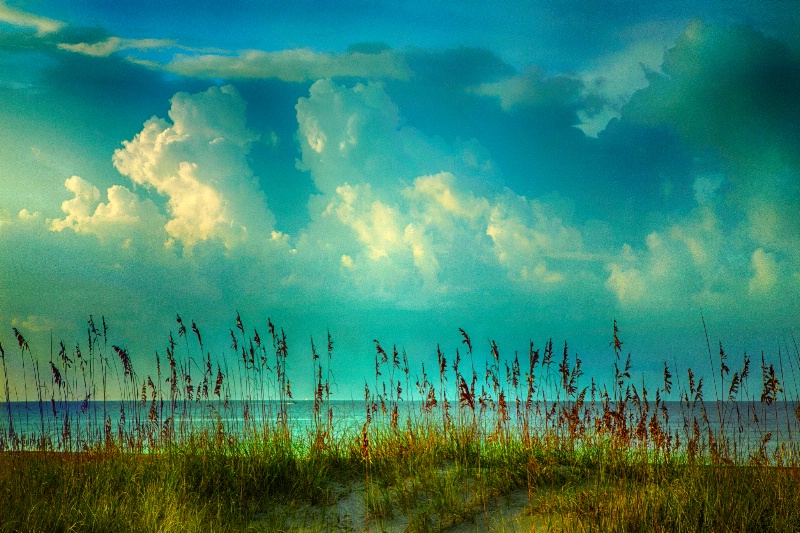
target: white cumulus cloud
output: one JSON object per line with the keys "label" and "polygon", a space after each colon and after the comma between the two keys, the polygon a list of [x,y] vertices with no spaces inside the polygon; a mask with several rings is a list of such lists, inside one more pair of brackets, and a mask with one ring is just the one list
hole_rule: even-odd
{"label": "white cumulus cloud", "polygon": [[403,234],[402,223],[398,209],[374,198],[371,192],[369,185],[352,187],[347,183],[337,188],[338,201],[330,202],[324,214],[330,216],[334,216],[343,224],[351,228],[368,251],[367,256],[374,261],[386,257],[403,245]]}
{"label": "white cumulus cloud", "polygon": [[[65,229],[71,229],[77,233],[96,235],[103,238],[113,236],[128,238],[144,230],[152,232],[163,220],[156,206],[149,199],[143,201],[133,192],[121,185],[115,185],[107,189],[107,202],[102,204],[100,191],[96,186],[78,176],[73,176],[65,181],[65,188],[75,196],[63,202],[61,207],[66,216],[61,219],[48,220],[51,231],[61,232]],[[24,210],[25,214],[20,213],[20,218],[27,219],[33,217]]]}
{"label": "white cumulus cloud", "polygon": [[168,121],[154,117],[146,122],[142,131],[115,152],[113,160],[117,170],[137,184],[153,189],[167,199],[167,212],[169,219],[165,226],[168,235],[189,250],[199,242],[217,239],[230,248],[249,239],[268,239],[274,225],[274,218],[247,162],[246,156],[255,137],[246,126],[245,103],[233,86],[211,88],[200,94],[177,93],[173,98]]}
{"label": "white cumulus cloud", "polygon": [[509,276],[513,279],[533,282],[537,285],[558,283],[565,280],[565,274],[549,267],[547,261],[584,261],[594,259],[585,250],[580,230],[567,224],[546,204],[539,200],[530,200],[509,192],[504,196],[499,198],[492,207],[487,219],[486,234],[491,237],[498,261],[507,268]]}

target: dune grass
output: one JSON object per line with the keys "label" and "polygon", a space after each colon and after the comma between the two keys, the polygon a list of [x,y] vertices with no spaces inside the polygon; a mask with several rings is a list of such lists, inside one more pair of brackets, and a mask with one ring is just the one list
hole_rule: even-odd
{"label": "dune grass", "polygon": [[[375,373],[365,385],[359,426],[340,424],[330,392],[335,349],[330,334],[321,354],[312,342],[307,364],[315,375],[311,423],[299,426],[289,417],[292,393],[287,371],[286,335],[269,321],[266,343],[255,329],[250,335],[237,314],[228,357],[213,361],[194,322],[188,328],[178,316],[178,341],[170,332],[164,359],[157,355],[154,375],[137,375],[126,349],[109,344],[106,324],[89,321],[87,345],[68,351],[62,342],[45,366],[16,329],[14,354],[0,347],[5,383],[4,419],[0,436],[0,531],[736,531],[800,531],[800,472],[796,439],[800,410],[794,410],[797,391],[787,392],[782,369],[797,364],[797,353],[781,355],[777,368],[761,359],[759,384],[751,384],[751,363],[746,354],[735,371],[722,346],[711,358],[714,400],[705,401],[704,380],[684,369],[686,387],[672,387],[679,371],[664,364],[663,383],[651,394],[631,378],[631,357],[625,356],[615,323],[611,345],[614,382],[609,389],[582,372],[582,362],[565,348],[557,355],[551,341],[521,358],[505,359],[494,342],[478,357],[466,331],[452,357],[437,349],[437,368],[429,374],[423,366],[414,373],[404,352],[375,344]],[[26,420],[24,432],[12,412],[11,390],[20,401],[31,402],[41,419]],[[780,440],[765,423],[765,415],[782,413]],[[8,385],[9,364],[27,380],[16,388]],[[214,412],[211,422],[198,422],[201,408]],[[111,391],[120,391],[124,404],[108,402]],[[667,397],[680,399],[679,409],[665,407]]]}

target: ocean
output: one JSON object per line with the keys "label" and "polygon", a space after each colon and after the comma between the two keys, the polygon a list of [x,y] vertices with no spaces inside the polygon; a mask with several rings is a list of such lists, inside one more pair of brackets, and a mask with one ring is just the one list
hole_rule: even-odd
{"label": "ocean", "polygon": [[[102,445],[109,436],[124,447],[146,449],[168,440],[179,441],[191,435],[205,432],[245,437],[285,426],[301,442],[319,427],[330,428],[331,435],[357,438],[363,425],[392,428],[392,411],[396,408],[396,426],[401,430],[409,424],[474,424],[478,431],[488,435],[498,432],[520,436],[526,432],[532,436],[554,435],[566,438],[590,435],[609,428],[602,405],[589,403],[578,406],[568,402],[508,402],[505,416],[500,415],[497,404],[476,405],[475,410],[450,404],[446,411],[441,404],[429,406],[417,401],[386,402],[337,400],[315,405],[312,400],[266,401],[219,400],[177,401],[174,405],[167,401],[46,401],[4,402],[0,405],[0,449],[25,449],[80,450]],[[780,400],[769,405],[763,402],[704,402],[692,403],[668,401],[661,403],[657,411],[654,403],[638,405],[628,402],[622,417],[615,418],[615,428],[630,432],[632,446],[653,445],[659,433],[669,438],[679,451],[694,439],[702,449],[722,443],[743,458],[758,453],[774,455],[777,450],[796,450],[800,441],[800,403]]]}

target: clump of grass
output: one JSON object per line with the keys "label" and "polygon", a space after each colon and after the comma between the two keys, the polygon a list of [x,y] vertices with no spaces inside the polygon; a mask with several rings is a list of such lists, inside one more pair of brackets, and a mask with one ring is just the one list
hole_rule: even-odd
{"label": "clump of grass", "polygon": [[[787,392],[782,352],[777,367],[761,357],[761,384],[752,385],[749,355],[735,370],[720,342],[717,364],[708,342],[714,400],[707,403],[705,377],[664,364],[662,383],[652,391],[634,378],[632,356],[623,354],[619,330],[615,321],[611,339],[613,382],[584,375],[582,360],[565,345],[557,354],[551,339],[540,350],[531,343],[527,355],[509,357],[491,340],[481,354],[465,330],[452,356],[437,346],[435,370],[430,374],[423,364],[416,375],[404,351],[375,342],[374,377],[364,384],[363,424],[342,425],[331,397],[335,346],[329,332],[321,354],[311,338],[309,369],[313,384],[310,423],[301,427],[290,417],[292,395],[286,334],[269,320],[265,339],[237,313],[228,355],[214,360],[195,322],[176,317],[177,337],[168,335],[163,357],[156,353],[154,374],[139,374],[127,349],[109,342],[106,320],[87,322],[87,345],[51,352],[46,377],[21,331],[13,329],[19,356],[0,351],[4,376],[5,427],[0,434],[0,530],[58,531],[63,530],[295,530],[324,531],[329,529],[431,531],[466,523],[478,529],[553,528],[569,531],[783,531],[800,529],[800,475],[796,440],[800,409],[792,409],[798,390]],[[22,390],[9,388],[9,365],[21,366]],[[30,420],[28,385],[35,393],[39,420]],[[11,393],[25,408],[24,422],[15,416]],[[787,355],[790,368],[799,361],[797,349]],[[667,398],[678,398],[668,409]]]}

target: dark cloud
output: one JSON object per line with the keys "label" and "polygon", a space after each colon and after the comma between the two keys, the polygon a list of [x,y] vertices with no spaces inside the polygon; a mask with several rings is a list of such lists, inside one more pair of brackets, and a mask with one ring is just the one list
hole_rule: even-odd
{"label": "dark cloud", "polygon": [[733,185],[728,198],[749,218],[749,231],[760,244],[792,249],[800,240],[800,220],[796,215],[796,207],[800,202],[800,109],[797,100],[800,89],[800,60],[783,44],[747,27],[730,27],[694,22],[689,26],[673,48],[666,55],[662,74],[650,73],[650,86],[636,93],[623,111],[622,121],[653,127],[670,128],[693,146],[694,155],[719,161],[719,169]]}
{"label": "dark cloud", "polygon": [[796,144],[800,138],[800,108],[797,104],[797,96],[800,92],[800,60],[792,55],[785,45],[747,27],[722,27],[696,22],[691,24],[666,56],[662,74],[649,73],[650,86],[636,94],[624,110],[624,119],[651,125],[669,125],[694,142],[711,145],[730,152],[734,158],[740,150],[750,152],[754,143],[770,144],[776,142]]}
{"label": "dark cloud", "polygon": [[514,69],[495,54],[489,50],[464,47],[440,51],[422,50],[414,50],[405,54],[406,61],[414,73],[417,82],[423,82],[435,80],[442,85],[454,87],[465,87],[498,80],[515,73]]}
{"label": "dark cloud", "polygon": [[[478,94],[477,88],[486,84],[502,83],[519,75],[514,69],[488,50],[462,48],[437,52],[417,50],[406,54],[406,60],[415,75],[406,82],[394,81],[386,84],[387,92],[397,104],[404,121],[429,135],[440,137],[449,142],[475,139],[488,150],[499,172],[506,177],[510,186],[524,185],[519,192],[528,194],[553,190],[557,182],[563,181],[563,174],[557,177],[551,170],[575,159],[576,154],[563,158],[565,151],[582,141],[583,134],[572,127],[577,121],[576,115],[578,82],[565,78],[555,79],[540,77],[538,85],[542,93],[534,105],[521,105],[507,111],[502,107],[500,97]],[[531,187],[531,182],[541,179],[548,183]]]}
{"label": "dark cloud", "polygon": [[592,144],[592,161],[595,167],[592,174],[599,183],[592,191],[593,202],[588,206],[598,218],[610,208],[615,214],[616,219],[627,222],[620,227],[620,236],[632,240],[635,234],[642,238],[651,225],[636,223],[645,213],[687,211],[695,205],[691,189],[691,175],[695,168],[693,153],[690,147],[670,128],[645,126],[614,119]]}

